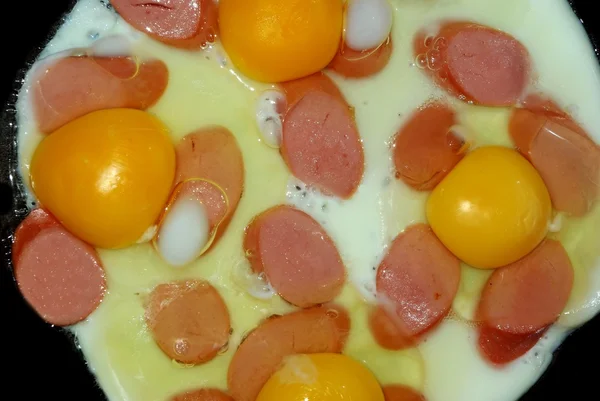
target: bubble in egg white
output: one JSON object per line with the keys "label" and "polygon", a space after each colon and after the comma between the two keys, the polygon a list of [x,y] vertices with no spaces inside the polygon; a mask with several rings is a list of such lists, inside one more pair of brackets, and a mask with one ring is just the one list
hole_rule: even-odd
{"label": "bubble in egg white", "polygon": [[230,271],[232,279],[240,289],[254,298],[262,300],[267,300],[272,298],[276,293],[276,292],[269,282],[264,272],[257,274],[252,271],[248,262],[245,259],[234,264]]}
{"label": "bubble in egg white", "polygon": [[388,0],[349,0],[346,10],[345,42],[348,47],[357,51],[361,51],[375,48],[384,42],[391,32],[392,22],[392,7]]}
{"label": "bubble in egg white", "polygon": [[269,90],[262,93],[257,100],[256,119],[259,130],[265,143],[269,146],[275,148],[280,148],[282,141],[282,119],[277,106],[285,103],[285,96],[281,92],[274,90]]}
{"label": "bubble in egg white", "polygon": [[210,227],[207,214],[202,204],[196,200],[188,198],[181,198],[174,203],[168,212],[159,229],[158,236],[156,243],[158,252],[166,262],[173,266],[178,267],[186,265],[193,261],[200,253],[207,243],[210,235]]}

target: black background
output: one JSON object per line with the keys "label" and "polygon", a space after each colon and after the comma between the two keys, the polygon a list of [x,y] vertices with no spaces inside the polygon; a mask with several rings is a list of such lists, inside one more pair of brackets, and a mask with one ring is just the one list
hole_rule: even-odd
{"label": "black background", "polygon": [[[0,359],[5,371],[0,375],[0,400],[26,400],[55,399],[63,401],[105,401],[103,394],[98,388],[70,338],[61,331],[45,324],[25,303],[17,290],[5,258],[0,256],[0,336],[2,347]],[[4,1],[1,10],[5,20],[0,26],[1,56],[0,105],[8,104],[17,87],[15,81],[20,77],[19,73],[36,55],[44,44],[56,23],[70,7],[72,2],[67,0],[37,1]],[[547,372],[520,401],[575,400],[600,400],[599,374],[600,350],[600,315],[598,317],[570,336],[560,348]],[[7,181],[6,161],[7,153],[0,151],[0,221],[3,225],[1,253],[7,253],[7,238],[17,221],[9,216],[14,208]],[[600,14],[591,12],[596,1],[574,0],[573,4],[589,32],[600,39]],[[10,120],[10,113],[5,113],[0,130],[2,148],[11,130],[6,126]],[[475,386],[477,378],[473,377]],[[17,209],[23,205],[17,204]]]}

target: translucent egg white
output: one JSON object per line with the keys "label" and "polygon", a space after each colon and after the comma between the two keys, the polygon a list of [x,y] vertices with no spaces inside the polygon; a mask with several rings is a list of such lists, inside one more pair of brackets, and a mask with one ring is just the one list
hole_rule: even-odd
{"label": "translucent egg white", "polygon": [[158,251],[162,258],[168,263],[173,266],[178,267],[187,265],[195,259],[206,245],[210,236],[210,227],[207,214],[202,204],[196,200],[188,198],[180,198],[170,208],[159,229],[156,245]]}
{"label": "translucent egg white", "polygon": [[375,48],[385,41],[391,31],[392,23],[392,7],[388,0],[349,0],[347,5],[346,12],[345,41],[346,45],[353,50],[361,51]]}
{"label": "translucent egg white", "polygon": [[256,112],[256,119],[259,130],[265,143],[271,147],[278,148],[281,146],[282,138],[282,121],[281,116],[278,110],[278,105],[285,104],[285,97],[283,93],[275,90],[268,90],[261,94],[257,101]]}
{"label": "translucent egg white", "polygon": [[112,57],[129,56],[132,54],[132,46],[131,39],[123,35],[109,35],[97,40],[92,44],[91,49],[93,55],[98,56]]}

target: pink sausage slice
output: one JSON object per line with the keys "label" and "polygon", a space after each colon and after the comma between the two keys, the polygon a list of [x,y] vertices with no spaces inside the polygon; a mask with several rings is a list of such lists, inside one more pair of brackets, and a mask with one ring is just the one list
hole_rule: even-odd
{"label": "pink sausage slice", "polygon": [[523,354],[532,347],[543,333],[560,315],[567,303],[572,289],[574,274],[569,257],[560,242],[547,239],[528,255],[512,264],[494,271],[482,293],[477,315],[482,324],[480,332],[480,347],[486,357],[493,362],[502,361],[507,362]]}
{"label": "pink sausage slice", "polygon": [[[298,79],[281,83],[280,85],[285,94],[286,103],[284,112],[287,113],[300,100],[309,92],[314,91],[320,91],[325,92],[336,98],[341,102],[347,104],[347,101],[335,83],[323,72],[317,72],[317,73]],[[348,105],[349,110],[352,112],[352,108]]]}
{"label": "pink sausage slice", "polygon": [[126,108],[145,109],[155,104],[165,91],[168,81],[168,69],[162,61],[156,60],[145,61],[138,65],[129,57],[96,57],[84,56],[82,57],[66,57],[45,65],[36,74],[32,86],[32,99],[36,121],[41,132],[50,133],[65,124],[92,111],[111,108]]}
{"label": "pink sausage slice", "polygon": [[338,97],[317,88],[306,92],[288,111],[284,116],[281,154],[292,174],[309,185],[316,187],[324,193],[342,198],[350,198],[356,190],[362,179],[364,171],[364,155],[361,141],[350,106]]}
{"label": "pink sausage slice", "polygon": [[263,212],[254,218],[245,231],[244,244],[245,253],[256,273],[264,272],[270,283],[285,300],[299,307],[307,307],[331,301],[340,293],[345,280],[345,268],[336,246],[321,225],[307,214],[290,206],[277,206]]}
{"label": "pink sausage slice", "polygon": [[177,144],[176,149],[177,166],[175,184],[192,179],[202,179],[212,181],[224,190],[229,202],[228,216],[231,216],[236,209],[242,195],[244,182],[244,166],[242,154],[237,141],[233,134],[225,128],[220,126],[213,126],[200,129],[187,135]]}
{"label": "pink sausage slice", "polygon": [[170,398],[169,401],[233,401],[233,399],[225,393],[220,390],[216,389],[199,389],[178,394]]}
{"label": "pink sausage slice", "polygon": [[[409,227],[395,238],[377,271],[376,284],[380,306],[391,320],[393,326],[386,324],[385,319],[371,319],[371,329],[382,347],[392,349],[404,348],[424,333],[433,328],[449,311],[458,288],[460,277],[460,262],[439,240],[428,225],[417,224]],[[390,341],[380,341],[386,338]]]}
{"label": "pink sausage slice", "polygon": [[509,34],[484,25],[465,21],[453,21],[443,23],[437,33],[430,35],[427,29],[420,30],[415,37],[413,44],[417,65],[421,68],[441,87],[460,99],[488,106],[505,106],[515,104],[526,89],[530,78],[530,63],[528,51],[520,42]]}
{"label": "pink sausage slice", "polygon": [[68,326],[84,320],[98,307],[106,292],[105,274],[99,257],[94,248],[75,237],[42,209],[33,212],[24,220],[16,231],[13,249],[14,275],[21,293],[34,310],[47,322],[59,326]]}
{"label": "pink sausage slice", "polygon": [[207,282],[196,280],[185,280],[158,285],[152,292],[146,306],[146,321],[157,344],[165,354],[174,360],[187,364],[200,364],[212,360],[222,348],[226,346],[229,340],[231,324],[228,309],[217,290]]}
{"label": "pink sausage slice", "polygon": [[515,145],[522,154],[529,159],[539,172],[547,186],[555,209],[576,216],[582,216],[589,212],[597,200],[600,193],[600,148],[572,118],[552,102],[535,97],[526,98],[525,108],[514,108],[509,125],[509,131]]}
{"label": "pink sausage slice", "polygon": [[212,43],[216,38],[218,30],[218,14],[217,5],[214,0],[111,0],[112,5],[122,18],[136,29],[147,34],[157,40],[172,46],[188,49],[197,49],[205,47],[208,43]]}
{"label": "pink sausage slice", "polygon": [[338,51],[333,59],[327,67],[341,75],[348,78],[362,78],[374,75],[378,73],[386,67],[393,51],[393,45],[391,36],[389,36],[386,41],[376,48],[363,51],[358,51],[351,49],[342,43]]}
{"label": "pink sausage slice", "polygon": [[302,310],[281,316],[274,316],[267,319],[256,328],[245,338],[236,351],[230,363],[227,377],[228,387],[233,398],[237,401],[254,401],[262,388],[269,378],[279,367],[285,357],[294,354],[323,353],[342,353],[350,328],[350,318],[344,309],[335,305],[325,305]]}
{"label": "pink sausage slice", "polygon": [[13,237],[12,254],[13,263],[16,265],[24,246],[28,243],[43,230],[52,227],[61,227],[60,222],[45,210],[46,209],[38,208],[31,211],[27,217],[20,224],[17,228]]}
{"label": "pink sausage slice", "polygon": [[456,121],[454,110],[445,104],[436,102],[428,104],[416,111],[400,129],[394,138],[393,157],[397,177],[414,189],[421,191],[433,190],[464,156],[466,148],[463,140],[454,134],[451,130]]}

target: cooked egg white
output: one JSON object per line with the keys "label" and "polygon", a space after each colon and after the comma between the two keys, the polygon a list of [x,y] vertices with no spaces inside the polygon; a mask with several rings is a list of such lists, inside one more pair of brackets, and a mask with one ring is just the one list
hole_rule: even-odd
{"label": "cooked egg white", "polygon": [[[575,289],[564,316],[526,356],[502,369],[491,368],[478,354],[475,328],[465,322],[472,317],[482,288],[490,273],[463,265],[461,284],[450,317],[418,348],[394,352],[378,348],[367,327],[367,302],[374,300],[376,269],[391,240],[408,225],[425,221],[425,193],[414,192],[393,177],[390,149],[391,138],[414,109],[431,98],[446,96],[416,67],[412,53],[412,35],[424,24],[433,24],[439,18],[473,19],[511,33],[530,50],[537,74],[535,86],[554,97],[582,123],[596,141],[600,141],[600,77],[598,65],[584,31],[564,0],[393,0],[393,55],[387,68],[378,75],[362,80],[349,80],[330,74],[354,108],[365,151],[365,176],[356,194],[347,202],[324,196],[291,177],[277,150],[277,127],[261,126],[257,108],[264,104],[265,114],[276,116],[263,95],[275,87],[250,81],[234,69],[218,44],[203,52],[181,51],[156,42],[132,29],[97,0],[80,0],[42,54],[42,58],[72,48],[85,47],[114,33],[128,37],[135,54],[158,57],[168,65],[171,80],[163,98],[151,109],[171,130],[174,141],[205,125],[225,125],[236,137],[243,153],[246,175],[244,195],[227,230],[214,249],[187,267],[175,269],[166,264],[148,242],[119,251],[99,251],[107,273],[109,292],[101,306],[84,322],[72,327],[90,368],[111,401],[163,401],[176,392],[205,386],[225,388],[227,367],[241,338],[267,316],[292,310],[260,277],[249,275],[249,267],[242,250],[242,232],[253,216],[278,203],[290,203],[306,211],[321,223],[336,243],[349,273],[349,282],[338,301],[350,310],[353,327],[345,352],[366,364],[383,384],[400,383],[422,390],[430,401],[515,400],[543,373],[555,348],[570,329],[583,323],[600,310],[600,266],[596,244],[600,229],[600,207],[583,219],[564,218],[558,236],[566,247],[575,268]],[[176,363],[162,353],[145,326],[143,303],[153,287],[161,283],[183,278],[203,278],[209,280],[223,296],[231,314],[233,333],[228,349],[208,364],[191,367]],[[467,105],[451,99],[459,111],[459,132],[475,144],[511,145],[507,131],[509,110]],[[26,178],[31,154],[41,137],[32,124],[25,85],[18,102],[21,167]],[[120,43],[112,49],[117,54]]]}

